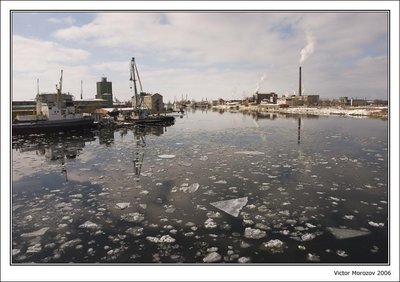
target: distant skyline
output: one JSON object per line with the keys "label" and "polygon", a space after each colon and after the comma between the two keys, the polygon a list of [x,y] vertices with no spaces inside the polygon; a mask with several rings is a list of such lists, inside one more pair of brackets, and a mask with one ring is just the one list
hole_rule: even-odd
{"label": "distant skyline", "polygon": [[301,64],[304,95],[318,95],[322,98],[336,98],[343,96],[372,99],[387,99],[388,31],[388,15],[384,12],[274,12],[262,11],[244,12],[103,12],[99,13],[81,12],[68,13],[60,12],[13,12],[12,17],[13,100],[31,100],[35,98],[38,78],[40,92],[54,92],[60,76],[60,69],[64,70],[63,92],[69,92],[79,99],[83,80],[83,99],[96,97],[96,83],[104,76],[113,83],[113,95],[122,101],[130,100],[132,94],[129,82],[129,64],[132,57],[136,58],[144,92],[163,94],[165,102],[179,100],[183,97],[196,100],[221,98],[228,99],[239,99],[251,96],[257,89],[261,92],[276,92],[279,96],[298,93],[298,69]]}

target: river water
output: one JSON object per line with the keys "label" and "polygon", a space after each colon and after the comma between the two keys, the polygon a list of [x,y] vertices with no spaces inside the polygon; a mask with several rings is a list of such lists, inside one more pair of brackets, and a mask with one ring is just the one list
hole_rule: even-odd
{"label": "river water", "polygon": [[[12,154],[12,263],[201,263],[210,262],[243,263],[388,263],[388,122],[383,120],[364,118],[261,115],[196,110],[188,112],[169,127],[130,128],[87,132],[70,132],[48,135],[14,136]],[[222,202],[238,214],[230,214],[218,208],[218,202],[232,200],[236,207],[229,207],[232,202]]]}

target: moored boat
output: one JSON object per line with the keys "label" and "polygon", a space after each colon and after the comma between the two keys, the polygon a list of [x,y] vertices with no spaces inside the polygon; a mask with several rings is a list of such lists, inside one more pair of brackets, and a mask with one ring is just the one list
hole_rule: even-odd
{"label": "moored boat", "polygon": [[21,116],[17,116],[12,124],[12,134],[18,134],[42,132],[61,131],[75,129],[85,129],[94,125],[94,117],[87,115],[78,114],[72,101],[63,101],[62,96],[66,94],[61,94],[62,88],[62,78],[63,72],[61,69],[61,75],[59,84],[56,88],[58,93],[54,94],[38,94],[36,101],[37,105],[36,107],[37,115]]}

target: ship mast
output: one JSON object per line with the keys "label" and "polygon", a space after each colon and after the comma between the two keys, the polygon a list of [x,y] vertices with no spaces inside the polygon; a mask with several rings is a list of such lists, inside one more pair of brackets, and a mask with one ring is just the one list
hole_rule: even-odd
{"label": "ship mast", "polygon": [[62,86],[62,82],[63,70],[61,70],[61,75],[59,84],[58,88],[56,85],[57,93],[57,106],[60,110],[61,108],[61,102]]}

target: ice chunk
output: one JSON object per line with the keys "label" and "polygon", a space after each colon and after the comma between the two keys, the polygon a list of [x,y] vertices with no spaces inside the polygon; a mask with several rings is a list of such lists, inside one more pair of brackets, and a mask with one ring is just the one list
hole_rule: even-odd
{"label": "ice chunk", "polygon": [[285,246],[284,242],[278,239],[273,239],[275,240],[271,240],[263,244],[263,247],[268,251],[272,253],[282,253]]}
{"label": "ice chunk", "polygon": [[20,249],[12,249],[12,255],[15,256],[19,254],[20,253]]}
{"label": "ice chunk", "polygon": [[228,182],[224,180],[220,180],[213,183],[218,184],[225,184]]}
{"label": "ice chunk", "polygon": [[377,223],[372,221],[368,221],[368,223],[370,226],[377,227],[381,228],[384,227],[385,224],[383,223]]}
{"label": "ice chunk", "polygon": [[364,231],[352,229],[344,229],[340,228],[328,227],[327,230],[332,233],[333,236],[337,239],[346,239],[363,236],[368,235],[372,232],[368,231]]}
{"label": "ice chunk", "polygon": [[153,243],[158,243],[159,242],[159,238],[151,236],[147,236],[146,239],[147,240]]}
{"label": "ice chunk", "polygon": [[208,218],[204,223],[204,227],[208,229],[216,228],[217,226],[218,225],[214,222],[212,218]]}
{"label": "ice chunk", "polygon": [[336,254],[339,256],[344,257],[348,257],[348,254],[343,250],[337,250]]}
{"label": "ice chunk", "polygon": [[193,193],[197,191],[200,186],[199,183],[193,183],[192,185],[188,187],[188,191],[189,193]]}
{"label": "ice chunk", "polygon": [[158,158],[165,159],[170,159],[175,158],[175,155],[170,155],[165,154],[161,155],[158,155]]}
{"label": "ice chunk", "polygon": [[122,210],[123,209],[130,207],[130,203],[129,202],[127,203],[117,203],[116,206]]}
{"label": "ice chunk", "polygon": [[165,235],[160,238],[149,236],[146,237],[147,240],[153,243],[174,243],[176,240],[169,235]]}
{"label": "ice chunk", "polygon": [[229,200],[221,201],[210,203],[213,206],[235,217],[237,217],[239,214],[242,208],[246,205],[248,201],[248,197],[244,197],[242,198],[233,199]]}
{"label": "ice chunk", "polygon": [[213,253],[209,253],[206,257],[203,258],[203,262],[208,263],[216,262],[220,261],[222,257],[221,256],[221,255],[216,252],[211,252]]}
{"label": "ice chunk", "polygon": [[143,235],[143,228],[141,227],[135,226],[137,227],[132,227],[128,228],[125,232],[132,235],[132,236],[137,237]]}
{"label": "ice chunk", "polygon": [[81,228],[92,229],[97,229],[98,227],[98,225],[97,224],[90,221],[86,221],[86,222],[78,226]]}
{"label": "ice chunk", "polygon": [[45,227],[43,228],[42,228],[36,231],[28,233],[25,233],[21,234],[21,237],[36,237],[44,235],[49,229],[49,227]]}
{"label": "ice chunk", "polygon": [[301,236],[301,238],[302,241],[308,241],[313,240],[316,236],[316,235],[311,233],[307,233]]}
{"label": "ice chunk", "polygon": [[247,263],[251,261],[252,260],[248,257],[240,257],[238,260],[239,263]]}
{"label": "ice chunk", "polygon": [[169,235],[165,235],[163,236],[159,239],[159,243],[174,243],[176,240],[174,238]]}
{"label": "ice chunk", "polygon": [[320,260],[320,256],[316,255],[317,254],[308,253],[307,256],[307,260],[310,261],[315,262],[319,262]]}
{"label": "ice chunk", "polygon": [[250,155],[261,155],[265,154],[263,152],[255,151],[238,151],[236,152],[235,153],[235,154],[239,154]]}
{"label": "ice chunk", "polygon": [[79,244],[81,241],[82,240],[78,238],[78,239],[71,240],[66,242],[62,244],[61,243],[60,249],[63,249],[72,247]]}
{"label": "ice chunk", "polygon": [[254,229],[250,227],[247,227],[245,230],[244,235],[246,238],[255,239],[260,239],[266,236],[266,232],[259,229]]}
{"label": "ice chunk", "polygon": [[130,213],[122,215],[121,214],[121,219],[130,222],[140,222],[144,220],[144,215],[140,213],[136,212],[132,213]]}
{"label": "ice chunk", "polygon": [[200,157],[201,162],[202,161],[204,161],[208,160],[208,156],[204,156]]}
{"label": "ice chunk", "polygon": [[40,243],[36,244],[32,246],[29,246],[26,252],[27,253],[37,253],[41,251],[42,249],[42,247]]}

